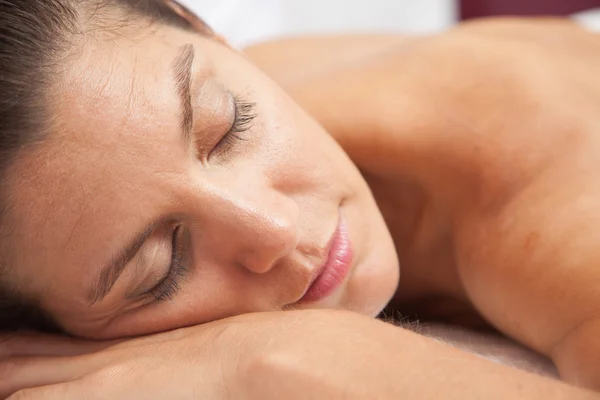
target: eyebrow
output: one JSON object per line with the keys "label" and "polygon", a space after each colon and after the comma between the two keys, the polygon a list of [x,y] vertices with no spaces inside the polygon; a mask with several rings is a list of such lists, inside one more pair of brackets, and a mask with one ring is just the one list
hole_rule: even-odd
{"label": "eyebrow", "polygon": [[192,44],[182,46],[172,65],[172,70],[174,74],[177,92],[180,98],[180,126],[182,139],[186,145],[190,143],[193,126],[193,111],[191,97],[192,67],[195,56],[194,48]]}
{"label": "eyebrow", "polygon": [[107,296],[126,267],[137,254],[148,238],[160,222],[155,222],[136,235],[132,241],[106,263],[101,269],[101,271],[94,283],[90,288],[87,295],[87,299],[90,306],[102,300]]}
{"label": "eyebrow", "polygon": [[[148,237],[155,229],[158,223],[153,223],[143,231],[135,236],[133,240],[104,266],[87,293],[87,299],[90,306],[104,299],[112,289],[116,282],[130,262],[137,254],[146,241]],[[172,64],[171,69],[175,79],[175,84],[176,90],[180,99],[180,127],[182,139],[186,145],[190,143],[193,125],[193,111],[191,97],[192,67],[195,56],[194,48],[192,44],[182,46]]]}

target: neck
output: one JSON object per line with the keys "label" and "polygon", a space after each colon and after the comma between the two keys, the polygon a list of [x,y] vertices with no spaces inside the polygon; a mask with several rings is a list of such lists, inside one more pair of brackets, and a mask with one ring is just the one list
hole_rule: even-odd
{"label": "neck", "polygon": [[400,286],[394,300],[400,302],[411,302],[426,298],[444,296],[461,297],[462,288],[454,264],[451,218],[448,209],[429,191],[422,184],[399,177],[382,177],[363,173],[373,193],[394,240],[400,260],[401,276]]}

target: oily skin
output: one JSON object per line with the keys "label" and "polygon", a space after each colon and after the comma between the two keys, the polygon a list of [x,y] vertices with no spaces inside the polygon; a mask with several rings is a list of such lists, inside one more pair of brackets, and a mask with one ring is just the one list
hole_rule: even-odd
{"label": "oily skin", "polygon": [[[15,207],[12,216],[19,226],[13,234],[19,268],[12,271],[10,279],[25,293],[38,300],[67,332],[83,337],[110,338],[144,334],[197,324],[247,312],[303,308],[343,308],[374,316],[386,305],[397,287],[399,268],[393,242],[367,185],[341,148],[273,83],[238,54],[217,41],[166,26],[139,35],[135,41],[121,38],[111,42],[95,40],[62,71],[52,102],[57,117],[46,141],[24,152],[13,167],[12,200],[28,207]],[[340,289],[318,303],[297,305],[315,271],[325,260],[325,249],[341,218],[347,226],[355,254],[351,275]],[[155,229],[105,299],[90,305],[87,292],[103,264],[139,231],[159,220]],[[188,242],[187,268],[178,293],[163,302],[138,292],[163,277],[169,264],[173,225],[183,225]],[[180,105],[170,67],[182,48],[191,44],[195,50],[191,96],[194,114],[192,143],[187,147],[180,138]],[[232,99],[227,90],[256,105],[253,126],[226,154],[213,151],[233,122]]]}

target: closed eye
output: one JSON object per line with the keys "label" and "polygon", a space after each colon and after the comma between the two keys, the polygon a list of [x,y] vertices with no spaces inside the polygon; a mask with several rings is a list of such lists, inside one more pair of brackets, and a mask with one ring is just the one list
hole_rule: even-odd
{"label": "closed eye", "polygon": [[240,135],[250,130],[253,126],[253,122],[257,116],[255,112],[255,103],[248,101],[240,96],[236,96],[234,100],[235,113],[232,124],[229,130],[215,146],[209,155],[209,159],[214,156],[224,156],[232,150],[236,143],[246,140]]}
{"label": "closed eye", "polygon": [[146,293],[159,301],[168,300],[172,299],[180,290],[180,281],[185,278],[188,271],[189,267],[186,263],[187,258],[185,254],[186,250],[184,234],[186,230],[180,225],[174,229],[172,234],[171,255],[171,260],[165,275],[154,287]]}

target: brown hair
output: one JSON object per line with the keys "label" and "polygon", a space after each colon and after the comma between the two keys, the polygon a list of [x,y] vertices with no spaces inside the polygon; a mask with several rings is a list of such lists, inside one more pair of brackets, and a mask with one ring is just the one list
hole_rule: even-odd
{"label": "brown hair", "polygon": [[[173,0],[0,0],[0,182],[5,182],[6,174],[12,160],[24,148],[44,139],[44,131],[51,117],[44,101],[45,95],[50,89],[52,76],[62,58],[70,50],[71,40],[85,29],[81,20],[81,15],[93,15],[98,19],[104,14],[98,10],[119,9],[125,17],[122,24],[135,26],[136,17],[149,21],[163,23],[206,34],[212,34],[211,30],[188,10]],[[2,243],[0,255],[0,331],[13,331],[21,329],[32,329],[44,331],[59,331],[58,327],[35,301],[27,300],[5,280],[6,271],[17,266],[10,264],[10,243]],[[0,201],[0,216],[7,211]],[[9,228],[0,226],[5,233]]]}

